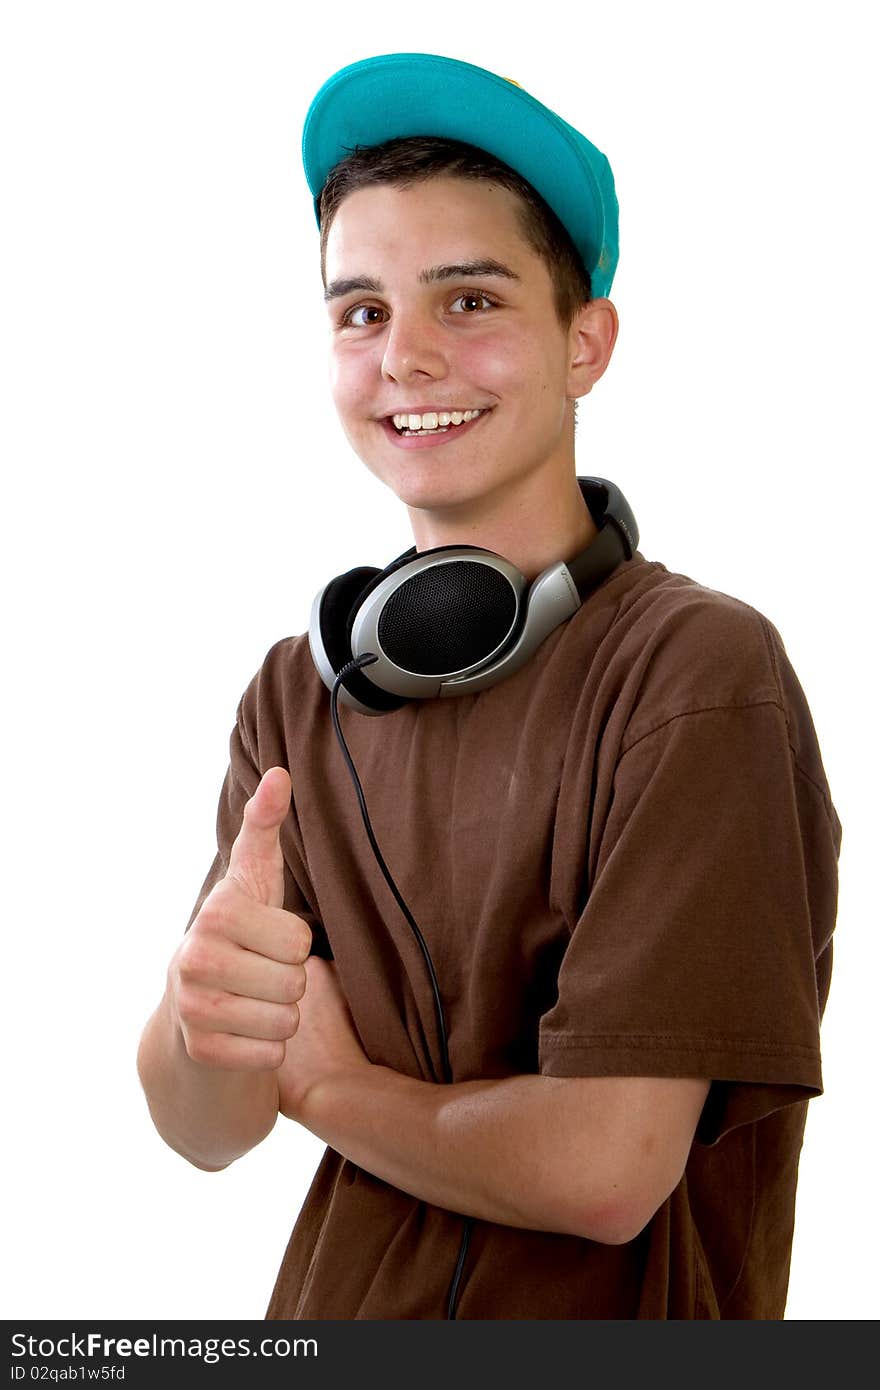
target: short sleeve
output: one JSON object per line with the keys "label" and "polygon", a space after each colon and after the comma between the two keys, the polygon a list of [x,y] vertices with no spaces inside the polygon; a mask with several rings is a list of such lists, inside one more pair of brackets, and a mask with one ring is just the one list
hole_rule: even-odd
{"label": "short sleeve", "polygon": [[827,990],[836,907],[839,823],[824,789],[805,775],[792,756],[783,709],[770,701],[751,705],[705,709],[678,715],[639,739],[620,757],[587,901],[562,958],[556,1002],[540,1020],[539,1069],[550,1076],[625,1075],[706,1077],[713,1082],[697,1132],[697,1141],[714,1144],[727,1130],[822,1092],[819,1027]]}
{"label": "short sleeve", "polygon": [[[286,765],[277,752],[267,758],[263,767],[254,750],[258,741],[251,727],[254,722],[252,712],[258,697],[261,676],[258,672],[240,701],[229,744],[229,762],[221,788],[216,819],[217,852],[200,890],[186,926],[188,931],[210,891],[226,873],[232,846],[241,828],[245,804],[255,791],[265,770],[272,765]],[[302,862],[297,852],[299,838],[293,806],[281,830],[281,840],[285,863],[284,875],[285,883],[284,908],[305,920],[312,932],[312,954],[332,959],[332,952],[321,920],[311,906],[299,881]]]}

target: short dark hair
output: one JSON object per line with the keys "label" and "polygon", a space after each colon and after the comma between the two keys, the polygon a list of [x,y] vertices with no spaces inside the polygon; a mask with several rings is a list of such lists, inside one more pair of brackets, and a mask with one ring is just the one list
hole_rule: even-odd
{"label": "short dark hair", "polygon": [[322,275],[324,279],[327,238],[332,221],[343,199],[361,187],[386,184],[401,188],[439,176],[490,181],[511,191],[517,196],[519,220],[524,237],[547,266],[553,285],[556,311],[562,326],[568,328],[580,307],[591,298],[590,276],[567,230],[548,204],[522,176],[492,155],[472,145],[440,137],[416,136],[395,138],[374,146],[357,146],[332,168],[318,199]]}

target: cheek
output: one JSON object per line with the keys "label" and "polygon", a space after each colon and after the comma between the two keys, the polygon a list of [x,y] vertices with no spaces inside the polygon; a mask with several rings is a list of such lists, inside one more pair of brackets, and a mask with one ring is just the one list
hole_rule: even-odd
{"label": "cheek", "polygon": [[470,386],[497,396],[501,400],[522,389],[523,377],[523,366],[517,344],[508,338],[503,341],[493,335],[478,340],[475,334],[472,339],[458,345],[454,360],[454,373],[464,387]]}
{"label": "cheek", "polygon": [[508,395],[511,404],[519,397],[538,398],[548,385],[549,365],[536,350],[535,341],[529,334],[508,334],[502,338],[488,335],[481,340],[475,339],[464,346],[458,357],[458,362],[466,379],[498,394],[501,399]]}
{"label": "cheek", "polygon": [[339,413],[349,413],[357,410],[366,400],[367,369],[362,356],[331,349],[329,357],[329,382],[332,398]]}

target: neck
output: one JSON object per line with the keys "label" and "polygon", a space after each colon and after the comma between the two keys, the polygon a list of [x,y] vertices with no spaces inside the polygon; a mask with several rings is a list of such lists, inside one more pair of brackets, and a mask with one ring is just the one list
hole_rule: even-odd
{"label": "neck", "polygon": [[409,507],[408,512],[417,550],[421,552],[443,545],[473,545],[499,554],[519,568],[529,582],[554,563],[572,559],[589,545],[599,532],[572,471],[564,477],[533,475],[513,483],[505,481],[501,498],[489,494],[455,508],[432,510]]}

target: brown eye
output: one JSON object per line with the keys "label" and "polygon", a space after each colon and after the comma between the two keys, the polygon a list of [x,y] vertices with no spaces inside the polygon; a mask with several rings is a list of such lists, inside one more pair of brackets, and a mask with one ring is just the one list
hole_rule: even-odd
{"label": "brown eye", "polygon": [[453,306],[459,305],[462,307],[453,312],[472,314],[493,307],[493,303],[483,292],[467,292],[459,295],[453,302]]}
{"label": "brown eye", "polygon": [[383,321],[381,316],[386,312],[377,306],[365,305],[357,305],[347,311],[343,317],[342,322],[344,326],[373,326]]}

